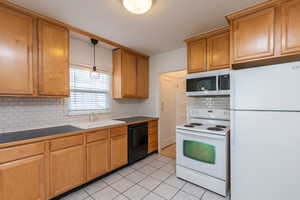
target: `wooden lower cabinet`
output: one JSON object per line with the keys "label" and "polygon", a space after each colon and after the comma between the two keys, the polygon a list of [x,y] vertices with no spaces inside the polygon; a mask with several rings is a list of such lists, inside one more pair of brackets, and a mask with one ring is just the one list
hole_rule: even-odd
{"label": "wooden lower cabinet", "polygon": [[85,181],[85,149],[83,145],[71,147],[64,149],[58,150],[50,153],[50,196],[53,197],[63,193],[71,189],[84,183]]}
{"label": "wooden lower cabinet", "polygon": [[44,155],[39,155],[31,157],[5,163],[0,165],[0,200],[42,200],[46,199],[45,190],[46,186],[45,175],[45,164]]}
{"label": "wooden lower cabinet", "polygon": [[112,170],[116,169],[128,163],[128,139],[127,134],[128,133],[117,136],[115,136],[111,137],[110,141],[111,163],[111,170]]}
{"label": "wooden lower cabinet", "polygon": [[109,170],[109,152],[110,148],[108,139],[103,139],[103,140],[92,142],[88,144],[87,145],[87,180],[91,180],[104,174],[108,172]]}
{"label": "wooden lower cabinet", "polygon": [[150,123],[149,121],[148,128],[148,153],[151,153],[158,150],[158,121],[151,121]]}

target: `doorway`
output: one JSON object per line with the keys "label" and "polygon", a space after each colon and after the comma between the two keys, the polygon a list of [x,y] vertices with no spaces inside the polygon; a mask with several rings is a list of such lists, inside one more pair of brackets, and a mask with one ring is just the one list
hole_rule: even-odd
{"label": "doorway", "polygon": [[166,153],[174,156],[175,152],[171,152],[175,150],[174,145],[176,142],[176,125],[180,124],[185,123],[187,114],[186,112],[187,104],[187,99],[185,94],[186,90],[186,80],[185,78],[186,74],[186,70],[183,71],[171,72],[161,74],[160,77],[160,129],[159,140],[161,152],[163,153],[165,148]]}

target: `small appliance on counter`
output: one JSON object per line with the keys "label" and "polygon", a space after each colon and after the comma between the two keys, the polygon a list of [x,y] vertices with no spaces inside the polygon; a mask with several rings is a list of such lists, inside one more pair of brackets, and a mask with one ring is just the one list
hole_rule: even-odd
{"label": "small appliance on counter", "polygon": [[177,151],[176,156],[176,176],[217,193],[226,197],[229,184],[229,149],[230,117],[230,111],[222,109],[204,109],[194,108],[190,110],[190,116],[187,124],[180,125],[176,127],[176,147]]}
{"label": "small appliance on counter", "polygon": [[189,96],[222,96],[226,95],[229,96],[230,94],[230,70],[226,69],[222,70],[220,70],[205,72],[189,74],[186,77],[186,85],[187,83],[186,90],[186,95]]}

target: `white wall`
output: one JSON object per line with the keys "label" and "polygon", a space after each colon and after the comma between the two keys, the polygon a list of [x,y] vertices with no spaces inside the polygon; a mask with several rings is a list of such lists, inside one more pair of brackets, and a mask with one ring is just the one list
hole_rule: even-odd
{"label": "white wall", "polygon": [[149,99],[144,102],[142,111],[147,115],[152,116],[159,117],[159,101],[160,103],[159,94],[159,78],[160,74],[168,72],[178,71],[185,70],[186,68],[187,63],[186,48],[181,48],[179,49],[150,57],[150,68],[149,75],[150,73]]}

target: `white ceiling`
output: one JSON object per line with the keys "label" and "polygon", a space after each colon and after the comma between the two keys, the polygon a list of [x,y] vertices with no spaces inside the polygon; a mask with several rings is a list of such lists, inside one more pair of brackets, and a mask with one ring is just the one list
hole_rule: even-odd
{"label": "white ceiling", "polygon": [[255,4],[264,0],[156,0],[152,9],[147,13],[143,15],[135,15],[128,12],[122,7],[121,0],[10,0],[12,2],[51,17],[55,18],[64,22],[95,34],[114,41],[148,55],[153,55],[179,48],[184,46],[183,40],[198,33],[204,32],[227,25],[224,16],[229,13]]}

